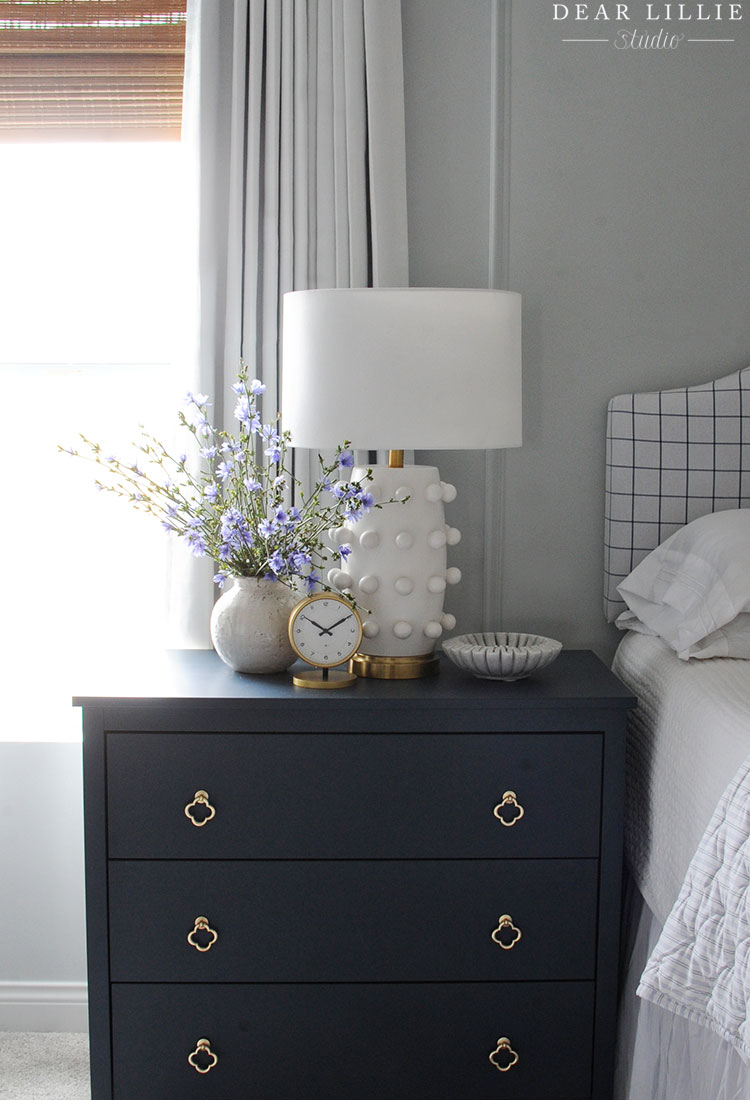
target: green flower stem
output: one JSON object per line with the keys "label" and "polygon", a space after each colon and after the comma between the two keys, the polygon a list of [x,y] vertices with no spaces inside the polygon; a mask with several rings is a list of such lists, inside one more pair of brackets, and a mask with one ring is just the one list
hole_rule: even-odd
{"label": "green flower stem", "polygon": [[[318,455],[318,476],[308,495],[292,473],[286,457],[292,444],[290,433],[280,430],[278,416],[269,424],[261,424],[257,401],[262,385],[248,381],[247,368],[243,362],[234,391],[237,396],[238,436],[212,426],[208,419],[207,397],[188,395],[189,415],[178,413],[178,425],[188,430],[199,461],[190,464],[187,455],[175,456],[141,425],[133,461],[103,456],[100,445],[80,435],[86,451],[69,453],[97,464],[106,474],[96,485],[129,501],[138,510],[152,514],[172,533],[184,540],[195,554],[211,556],[218,564],[218,583],[228,576],[272,576],[293,587],[301,580],[331,590],[320,574],[333,552],[324,541],[325,532],[365,513],[372,505],[366,491],[373,474],[369,468],[360,484],[343,482],[342,492],[331,492],[332,484],[343,478],[343,467],[351,465],[348,442],[339,445],[332,461],[326,462]],[[269,449],[278,451],[278,462],[264,452]],[[255,491],[247,487],[251,482],[260,486]]]}

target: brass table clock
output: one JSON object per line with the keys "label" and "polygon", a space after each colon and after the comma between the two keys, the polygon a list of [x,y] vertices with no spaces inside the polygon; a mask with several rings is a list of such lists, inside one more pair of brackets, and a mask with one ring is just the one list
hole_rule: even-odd
{"label": "brass table clock", "polygon": [[295,654],[313,668],[293,675],[293,684],[299,687],[328,689],[348,686],[357,680],[357,675],[337,666],[346,664],[359,648],[362,640],[362,624],[359,614],[345,598],[334,593],[320,593],[305,599],[293,609],[289,621],[289,639]]}

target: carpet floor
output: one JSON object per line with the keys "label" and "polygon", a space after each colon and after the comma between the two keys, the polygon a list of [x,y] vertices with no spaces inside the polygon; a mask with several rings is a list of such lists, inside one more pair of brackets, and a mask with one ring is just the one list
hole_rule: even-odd
{"label": "carpet floor", "polygon": [[0,1032],[0,1096],[6,1100],[90,1100],[90,1089],[87,1035],[74,1033],[25,1033]]}

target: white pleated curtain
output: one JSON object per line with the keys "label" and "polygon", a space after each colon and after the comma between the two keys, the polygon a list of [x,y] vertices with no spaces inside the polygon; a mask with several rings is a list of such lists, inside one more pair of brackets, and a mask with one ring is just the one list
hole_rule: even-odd
{"label": "white pleated curtain", "polygon": [[[280,310],[285,291],[327,286],[408,286],[403,74],[400,0],[188,0],[183,137],[197,220],[194,306],[188,326],[186,356],[191,387],[213,395],[216,419],[231,427],[233,401],[228,393],[242,356],[267,386],[262,413],[267,421],[278,408]],[[211,563],[190,559],[181,546],[171,555],[170,604],[173,644],[209,646],[208,623],[213,596]]]}

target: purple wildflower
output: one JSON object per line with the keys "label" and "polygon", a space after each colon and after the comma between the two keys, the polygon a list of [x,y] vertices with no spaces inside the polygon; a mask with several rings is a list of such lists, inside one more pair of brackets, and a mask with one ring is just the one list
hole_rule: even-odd
{"label": "purple wildflower", "polygon": [[280,551],[276,549],[269,559],[269,565],[271,569],[277,576],[287,572],[287,565]]}
{"label": "purple wildflower", "polygon": [[197,530],[188,530],[182,537],[187,544],[194,556],[200,557],[205,556],[207,548],[203,535]]}
{"label": "purple wildflower", "polygon": [[247,396],[242,394],[239,399],[234,410],[234,416],[240,423],[248,427],[253,415],[254,411]]}
{"label": "purple wildflower", "polygon": [[297,574],[301,575],[304,569],[311,564],[312,559],[310,554],[305,551],[297,550],[290,553],[288,562],[290,570]]}
{"label": "purple wildflower", "polygon": [[185,403],[187,406],[194,405],[199,409],[209,403],[209,396],[200,393],[194,394],[190,391],[186,394]]}

